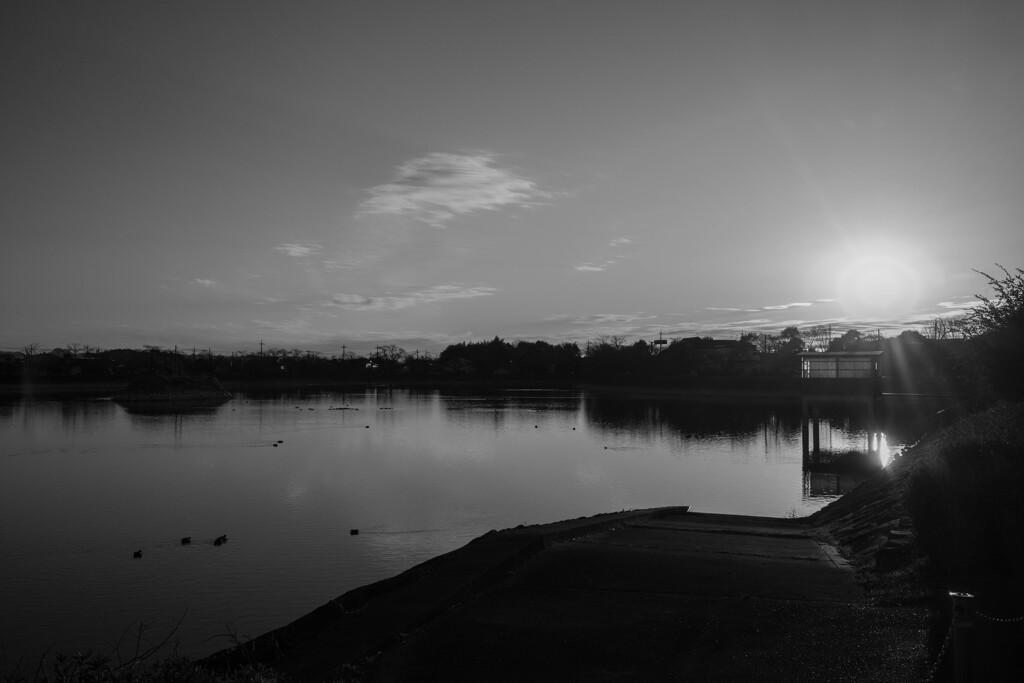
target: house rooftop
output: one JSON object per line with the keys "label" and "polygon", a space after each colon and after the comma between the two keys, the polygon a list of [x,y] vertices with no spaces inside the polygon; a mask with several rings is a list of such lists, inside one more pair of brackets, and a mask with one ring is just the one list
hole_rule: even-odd
{"label": "house rooftop", "polygon": [[819,358],[832,357],[870,357],[883,355],[885,351],[852,351],[848,352],[802,352],[797,355],[804,357],[815,357]]}

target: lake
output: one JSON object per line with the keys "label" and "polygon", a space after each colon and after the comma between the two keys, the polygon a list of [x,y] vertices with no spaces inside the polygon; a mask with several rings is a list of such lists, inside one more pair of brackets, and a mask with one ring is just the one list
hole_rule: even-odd
{"label": "lake", "polygon": [[[8,401],[0,406],[0,670],[9,670],[22,654],[35,658],[47,648],[71,652],[88,649],[133,651],[140,628],[142,642],[157,643],[170,633],[180,655],[201,656],[284,625],[346,591],[395,574],[492,530],[634,508],[688,505],[695,511],[775,516],[805,516],[858,483],[851,475],[809,475],[802,470],[799,403],[736,402],[548,391],[397,390],[381,387],[349,392],[240,393],[222,406],[174,414],[137,414],[104,399]],[[866,449],[866,434],[853,418],[825,415],[821,447],[836,450]],[[883,442],[883,456],[902,444]],[[212,541],[224,533],[229,541],[217,547]]]}

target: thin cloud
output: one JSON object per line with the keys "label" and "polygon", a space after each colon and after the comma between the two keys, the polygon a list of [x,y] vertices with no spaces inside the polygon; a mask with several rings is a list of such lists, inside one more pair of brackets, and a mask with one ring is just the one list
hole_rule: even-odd
{"label": "thin cloud", "polygon": [[327,305],[347,310],[377,311],[406,309],[417,305],[494,295],[498,290],[491,287],[467,287],[459,283],[452,283],[433,287],[397,296],[367,296],[355,294],[340,294],[333,296]]}
{"label": "thin cloud", "polygon": [[582,272],[600,272],[605,270],[609,266],[613,264],[613,259],[600,264],[588,263],[575,266],[575,270]]}
{"label": "thin cloud", "polygon": [[301,257],[310,256],[319,253],[322,249],[321,245],[314,243],[287,243],[275,248],[276,250],[293,257]]}
{"label": "thin cloud", "polygon": [[813,305],[812,303],[804,302],[795,302],[793,303],[779,305],[767,306],[763,307],[763,310],[783,310],[794,307],[808,307]]}
{"label": "thin cloud", "polygon": [[656,316],[643,313],[634,313],[632,314],[595,314],[583,316],[579,316],[572,319],[573,324],[585,325],[604,324],[615,324],[630,323],[643,320],[648,320],[656,318]]}
{"label": "thin cloud", "polygon": [[574,269],[579,272],[600,272],[610,267],[622,259],[627,257],[629,253],[623,253],[624,249],[634,244],[633,240],[625,237],[618,237],[609,241],[600,251],[611,252],[606,258],[598,260],[593,260],[574,266]]}
{"label": "thin cloud", "polygon": [[196,278],[192,283],[205,287],[213,288],[218,286],[219,282],[215,280],[211,279],[200,278]]}
{"label": "thin cloud", "polygon": [[398,167],[392,182],[368,189],[369,197],[363,201],[357,215],[395,215],[409,218],[440,228],[459,216],[481,211],[533,204],[541,199],[549,198],[551,194],[540,189],[535,182],[497,164],[495,154],[484,151],[470,153],[436,153],[408,161]]}
{"label": "thin cloud", "polygon": [[970,301],[960,302],[944,301],[936,303],[940,307],[950,309],[966,310],[977,306],[982,302],[978,301]]}

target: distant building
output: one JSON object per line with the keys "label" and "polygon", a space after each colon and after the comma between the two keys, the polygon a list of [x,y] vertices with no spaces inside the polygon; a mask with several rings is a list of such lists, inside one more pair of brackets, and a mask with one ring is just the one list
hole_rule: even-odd
{"label": "distant building", "polygon": [[880,434],[876,415],[881,397],[881,386],[879,370],[882,351],[860,351],[856,352],[805,352],[799,354],[801,363],[802,441],[805,463],[810,456],[816,463],[820,453],[820,404],[831,402],[859,402],[866,408],[868,425],[868,455],[875,454],[880,446]]}
{"label": "distant building", "polygon": [[806,352],[799,354],[801,359],[801,379],[873,379],[878,377],[879,363],[883,351],[863,351],[859,352]]}

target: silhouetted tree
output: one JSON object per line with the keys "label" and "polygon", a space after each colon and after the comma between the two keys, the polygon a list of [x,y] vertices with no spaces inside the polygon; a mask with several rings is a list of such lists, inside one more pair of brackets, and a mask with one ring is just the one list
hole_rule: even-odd
{"label": "silhouetted tree", "polygon": [[810,346],[819,351],[827,349],[831,339],[831,326],[827,325],[818,325],[807,328],[806,335],[810,342]]}
{"label": "silhouetted tree", "polygon": [[963,314],[953,316],[936,316],[927,326],[923,327],[920,331],[923,336],[934,341],[948,339],[959,339],[964,337],[967,320],[967,316]]}
{"label": "silhouetted tree", "polygon": [[994,296],[974,295],[981,303],[967,314],[966,331],[981,357],[995,391],[1007,397],[1016,399],[1024,396],[1024,355],[1021,351],[1024,347],[1024,270],[1017,268],[1012,272],[997,264],[1003,274],[1001,279],[980,271],[975,271],[984,276],[994,292]]}
{"label": "silhouetted tree", "polygon": [[778,352],[793,354],[803,351],[804,347],[804,342],[800,335],[798,328],[794,326],[786,327],[780,334],[779,339]]}
{"label": "silhouetted tree", "polygon": [[976,335],[1015,328],[1024,328],[1024,270],[1017,268],[1013,274],[1004,267],[996,263],[1003,273],[1003,278],[997,278],[981,271],[974,270],[986,278],[995,295],[991,298],[978,294],[974,295],[981,303],[970,311],[967,316],[969,332]]}
{"label": "silhouetted tree", "polygon": [[400,362],[403,359],[408,355],[404,349],[394,344],[390,344],[377,347],[376,357],[380,360],[392,363]]}
{"label": "silhouetted tree", "polygon": [[762,335],[752,332],[748,332],[740,335],[739,340],[740,342],[748,344],[756,350],[754,351],[761,351],[761,339]]}
{"label": "silhouetted tree", "polygon": [[838,352],[855,351],[862,338],[861,334],[858,330],[850,329],[841,336],[829,342],[828,350],[832,352]]}

